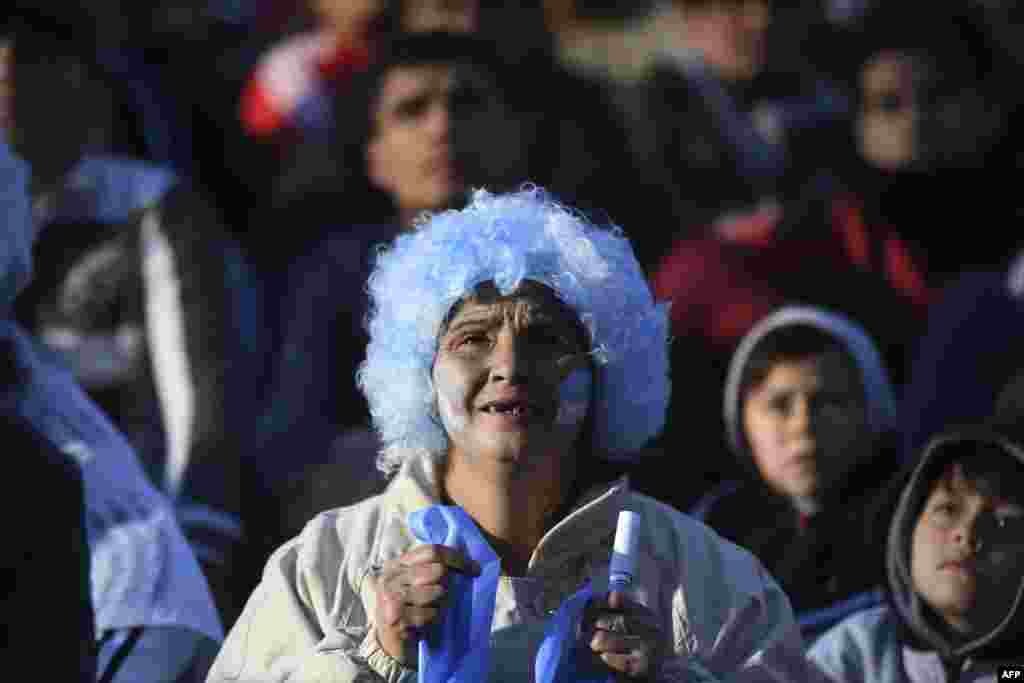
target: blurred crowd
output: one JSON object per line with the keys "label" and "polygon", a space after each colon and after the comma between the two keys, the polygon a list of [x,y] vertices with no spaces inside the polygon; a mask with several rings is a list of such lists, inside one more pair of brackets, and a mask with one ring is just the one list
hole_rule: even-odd
{"label": "blurred crowd", "polygon": [[[1016,3],[1001,0],[893,1],[652,0],[648,2],[428,0],[8,0],[0,12],[0,128],[14,163],[25,162],[32,280],[3,274],[4,423],[29,497],[10,513],[13,525],[43,505],[61,509],[47,523],[61,539],[75,529],[72,553],[45,561],[51,574],[17,577],[18,585],[61,586],[88,614],[55,620],[90,632],[98,645],[67,665],[103,680],[200,680],[257,582],[269,554],[322,510],[351,504],[383,491],[388,479],[377,469],[378,439],[354,377],[366,351],[367,282],[378,246],[416,228],[425,213],[463,207],[475,187],[501,192],[536,184],[597,222],[621,226],[659,299],[671,302],[672,401],[666,428],[629,473],[636,489],[689,513],[756,554],[786,590],[809,640],[863,606],[875,605],[885,579],[885,538],[900,490],[932,438],[955,424],[1024,422],[1020,343],[1024,338],[1024,238],[1016,227],[1024,202],[1012,187],[1021,153],[1017,79],[1024,68],[1024,18]],[[772,446],[793,430],[816,431],[817,472],[799,474],[772,464]],[[89,547],[82,585],[61,578]],[[22,626],[39,637],[54,619],[49,612]],[[35,547],[48,531],[32,526],[23,543]],[[846,420],[851,401],[868,416],[859,422]]]}

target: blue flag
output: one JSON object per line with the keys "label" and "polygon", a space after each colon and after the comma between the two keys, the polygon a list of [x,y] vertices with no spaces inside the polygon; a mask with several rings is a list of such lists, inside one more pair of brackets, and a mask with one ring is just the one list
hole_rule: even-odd
{"label": "blue flag", "polygon": [[[501,571],[500,561],[468,514],[459,507],[435,505],[409,514],[408,521],[415,537],[425,543],[441,545],[458,550],[481,565],[481,574],[474,578],[458,572],[448,573],[447,605],[443,620],[431,626],[419,644],[418,683],[485,683],[490,677],[490,638],[497,586]],[[612,683],[613,674],[584,665],[590,652],[587,643],[579,643],[576,634],[586,606],[594,595],[589,580],[580,590],[564,602],[547,626],[544,638],[535,659],[535,683]]]}

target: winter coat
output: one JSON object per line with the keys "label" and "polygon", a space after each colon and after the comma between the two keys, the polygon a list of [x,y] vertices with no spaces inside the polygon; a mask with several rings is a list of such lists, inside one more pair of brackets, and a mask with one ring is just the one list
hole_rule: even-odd
{"label": "winter coat", "polygon": [[[498,587],[492,629],[492,681],[532,681],[532,663],[549,617],[589,577],[598,591],[607,589],[607,569],[619,510],[639,511],[644,524],[638,568],[639,598],[660,616],[673,651],[661,680],[743,680],[776,674],[784,680],[804,680],[801,644],[786,597],[750,554],[717,537],[702,525],[655,501],[632,493],[622,480],[588,495],[540,541],[525,577],[501,576]],[[414,681],[417,673],[388,656],[379,646],[373,623],[375,595],[367,578],[374,567],[403,554],[416,544],[407,522],[409,513],[440,502],[439,466],[427,453],[413,453],[384,493],[355,505],[323,513],[310,522],[300,536],[281,547],[268,561],[263,580],[227,639],[207,681]]]}
{"label": "winter coat", "polygon": [[850,617],[823,635],[809,651],[809,658],[837,683],[910,683],[966,681],[984,683],[996,681],[996,668],[1001,663],[1019,663],[1024,655],[1024,576],[1017,576],[1018,587],[1002,621],[986,632],[973,634],[967,642],[952,639],[913,587],[910,565],[910,552],[913,532],[925,502],[951,459],[963,455],[965,444],[987,444],[1024,465],[1024,450],[1020,445],[1019,426],[950,430],[933,439],[927,446],[920,460],[910,472],[891,521],[886,554],[887,575],[885,604]]}
{"label": "winter coat", "polygon": [[[692,513],[725,537],[752,551],[778,580],[792,601],[805,638],[808,642],[853,611],[879,602],[878,588],[883,584],[882,546],[877,540],[877,526],[885,515],[885,486],[901,469],[897,449],[889,443],[896,407],[892,387],[880,356],[871,339],[847,319],[819,308],[785,306],[759,322],[741,342],[730,364],[724,395],[723,411],[729,445],[749,476],[740,480],[723,482],[698,502]],[[874,433],[870,451],[836,484],[821,494],[818,513],[811,515],[800,513],[791,501],[768,488],[754,467],[743,426],[743,400],[740,387],[745,368],[761,341],[772,332],[793,325],[810,325],[836,338],[850,355],[864,385],[868,427]]]}

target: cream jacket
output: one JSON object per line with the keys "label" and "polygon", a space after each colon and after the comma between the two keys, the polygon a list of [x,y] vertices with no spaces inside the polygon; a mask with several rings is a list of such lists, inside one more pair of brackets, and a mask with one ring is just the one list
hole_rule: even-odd
{"label": "cream jacket", "polygon": [[[698,522],[665,505],[630,491],[624,479],[585,496],[574,510],[546,534],[533,554],[526,577],[500,577],[492,629],[492,683],[529,683],[534,679],[531,667],[548,618],[589,577],[596,591],[607,590],[609,560],[619,511],[626,508],[639,512],[644,523],[638,567],[639,599],[659,615],[675,649],[659,676],[664,681],[806,681],[803,647],[788,599],[751,553],[729,543]],[[381,650],[373,629],[375,595],[367,578],[373,567],[397,557],[417,544],[406,522],[410,512],[439,502],[437,468],[426,454],[411,457],[384,493],[349,507],[324,512],[311,521],[299,536],[281,547],[270,558],[261,581],[229,635],[207,679],[208,683],[230,681],[410,683],[417,675]]]}

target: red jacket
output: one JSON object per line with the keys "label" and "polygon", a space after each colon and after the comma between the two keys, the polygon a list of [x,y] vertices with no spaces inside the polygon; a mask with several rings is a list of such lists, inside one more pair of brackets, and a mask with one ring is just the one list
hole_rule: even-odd
{"label": "red jacket", "polygon": [[731,350],[741,337],[762,317],[782,303],[797,298],[824,306],[829,301],[814,301],[817,283],[801,281],[801,272],[815,278],[824,273],[841,290],[840,280],[846,275],[876,274],[880,290],[886,289],[923,318],[933,294],[924,280],[925,266],[891,227],[866,224],[862,205],[854,196],[839,196],[831,202],[831,224],[820,234],[779,239],[777,231],[782,212],[773,208],[720,222],[708,237],[678,241],[654,272],[652,285],[659,300],[670,300],[673,335],[700,334],[722,350]]}

